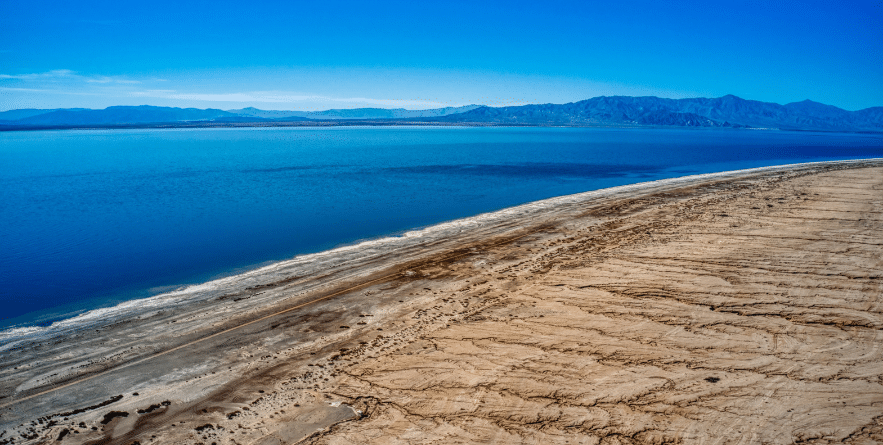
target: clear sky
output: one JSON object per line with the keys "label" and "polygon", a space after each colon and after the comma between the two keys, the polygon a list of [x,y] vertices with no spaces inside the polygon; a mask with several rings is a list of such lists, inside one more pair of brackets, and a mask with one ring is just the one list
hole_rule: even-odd
{"label": "clear sky", "polygon": [[413,1],[394,2],[317,0],[311,1],[72,1],[0,0],[0,109],[72,107],[101,108],[112,105],[154,105],[226,109],[246,107],[307,110],[364,107],[420,109],[471,104],[504,105],[571,102],[602,95],[652,95],[675,98],[732,94],[745,98],[782,103],[810,99],[851,110],[883,105],[883,1],[729,1],[725,2],[629,1]]}

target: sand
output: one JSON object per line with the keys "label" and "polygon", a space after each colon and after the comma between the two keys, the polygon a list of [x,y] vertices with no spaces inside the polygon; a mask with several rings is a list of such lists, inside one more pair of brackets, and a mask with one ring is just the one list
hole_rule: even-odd
{"label": "sand", "polygon": [[293,261],[185,291],[112,316],[9,341],[0,349],[0,443],[238,444],[339,443],[875,443],[883,441],[883,362],[883,161],[803,165],[661,182],[550,200],[396,239]]}

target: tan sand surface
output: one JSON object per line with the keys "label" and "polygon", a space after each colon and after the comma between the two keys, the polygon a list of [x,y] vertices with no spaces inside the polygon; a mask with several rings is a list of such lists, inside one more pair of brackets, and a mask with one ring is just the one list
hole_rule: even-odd
{"label": "tan sand surface", "polygon": [[469,231],[441,242],[328,269],[327,275],[283,278],[176,312],[148,315],[76,337],[23,345],[5,355],[0,372],[0,443],[287,444],[296,442],[330,444],[558,443],[563,444],[668,443],[882,443],[883,435],[883,164],[871,162],[781,169],[643,190],[569,204],[540,214]]}

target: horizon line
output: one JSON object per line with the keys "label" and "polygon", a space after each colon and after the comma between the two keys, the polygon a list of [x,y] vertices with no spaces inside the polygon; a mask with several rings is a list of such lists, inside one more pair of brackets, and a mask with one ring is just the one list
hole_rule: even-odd
{"label": "horizon line", "polygon": [[650,95],[644,96],[614,95],[601,95],[569,102],[557,103],[548,102],[542,103],[525,103],[518,105],[509,105],[497,106],[473,103],[469,104],[430,108],[406,108],[402,107],[388,108],[378,106],[343,108],[331,108],[320,110],[274,109],[259,108],[252,106],[240,108],[231,108],[227,109],[210,107],[204,108],[154,105],[149,104],[131,105],[113,105],[102,108],[69,107],[65,108],[12,108],[0,111],[0,113],[22,110],[45,110],[50,111],[73,110],[84,110],[99,111],[117,107],[148,107],[182,109],[213,110],[218,110],[227,112],[251,109],[262,111],[297,112],[310,113],[321,113],[329,111],[374,109],[381,110],[428,111],[449,108],[461,108],[471,106],[493,108],[506,108],[533,105],[566,105],[601,98],[620,98],[624,97],[633,98],[653,98],[678,101],[682,100],[703,99],[720,99],[728,97],[733,97],[741,100],[781,105],[785,105],[810,102],[840,109],[848,112],[852,112],[883,107],[883,105],[873,106],[851,111],[837,106],[808,99],[786,103],[768,102],[745,98],[731,94],[726,94],[718,97],[709,97],[701,96],[678,98],[663,97]]}

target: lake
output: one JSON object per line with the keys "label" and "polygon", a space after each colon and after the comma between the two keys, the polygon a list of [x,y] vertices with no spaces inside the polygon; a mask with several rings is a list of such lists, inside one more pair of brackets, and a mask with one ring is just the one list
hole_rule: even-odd
{"label": "lake", "polygon": [[295,256],[554,196],[683,175],[811,161],[883,157],[883,135],[741,130],[532,128],[384,127],[101,130],[2,132],[0,140],[0,327],[46,324],[91,309],[151,295]]}

